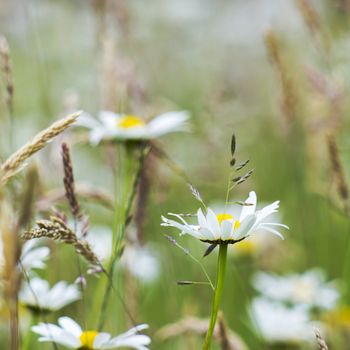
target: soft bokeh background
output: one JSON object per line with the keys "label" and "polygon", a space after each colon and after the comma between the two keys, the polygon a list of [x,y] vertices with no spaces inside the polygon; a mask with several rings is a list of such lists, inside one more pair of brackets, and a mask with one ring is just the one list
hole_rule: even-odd
{"label": "soft bokeh background", "polygon": [[[129,111],[147,117],[170,109],[189,110],[192,115],[193,133],[171,135],[160,140],[165,151],[186,173],[208,204],[224,201],[230,158],[229,145],[232,131],[237,135],[239,160],[250,159],[250,166],[255,169],[254,176],[232,193],[232,198],[243,201],[252,188],[263,203],[281,199],[281,221],[291,227],[284,242],[264,234],[269,249],[259,242],[244,250],[231,248],[222,307],[228,326],[243,338],[250,349],[310,349],[314,345],[267,345],[254,329],[248,315],[249,302],[256,293],[250,283],[253,272],[260,269],[279,273],[300,272],[320,266],[329,280],[343,281],[341,304],[345,310],[350,301],[347,283],[350,277],[349,226],[344,204],[337,191],[337,175],[332,170],[327,147],[327,134],[335,136],[346,177],[350,170],[348,98],[349,76],[349,5],[347,0],[309,1],[317,16],[306,21],[296,1],[286,0],[176,0],[129,1],[87,0],[12,0],[0,2],[0,33],[7,37],[10,46],[14,76],[14,148],[70,110],[81,109],[93,114],[105,108],[117,111]],[[145,207],[142,241],[150,244],[161,262],[160,276],[154,281],[146,284],[119,273],[118,281],[123,297],[137,320],[150,324],[150,334],[155,335],[160,328],[188,316],[209,317],[211,294],[206,286],[177,286],[176,280],[204,280],[200,267],[164,238],[164,233],[171,234],[197,257],[202,257],[206,245],[187,237],[177,238],[177,232],[160,227],[160,216],[168,212],[194,212],[198,206],[184,180],[154,156],[148,164],[151,193]],[[71,147],[77,181],[111,192],[112,176],[104,150],[78,142]],[[55,142],[37,158],[45,191],[62,185],[59,143]],[[73,282],[78,272],[70,249],[57,247],[44,275],[52,282],[62,278]],[[52,322],[65,313],[94,327],[98,310],[89,307],[102,296],[97,288],[84,303],[80,302],[49,318]],[[328,339],[333,349],[345,349],[350,332],[350,312],[344,312],[339,320],[332,320]],[[152,349],[200,349],[201,337],[182,335],[163,342],[155,336]],[[124,331],[130,323],[116,295],[113,295],[106,331]],[[95,205],[83,203],[93,225],[108,226],[112,223],[112,212]],[[10,154],[5,108],[2,104],[2,156]],[[215,273],[216,252],[203,261],[212,277]],[[5,321],[0,332],[5,342],[8,334]],[[69,131],[62,138],[73,144],[74,136]],[[94,288],[99,280],[92,276],[87,283]],[[40,349],[51,349],[50,345],[40,345]],[[282,64],[274,58],[274,49]]]}

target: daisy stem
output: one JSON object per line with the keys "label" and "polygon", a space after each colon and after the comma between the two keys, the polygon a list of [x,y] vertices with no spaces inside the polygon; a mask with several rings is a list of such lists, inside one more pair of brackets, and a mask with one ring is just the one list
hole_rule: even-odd
{"label": "daisy stem", "polygon": [[31,319],[29,327],[27,332],[23,340],[23,343],[22,350],[30,350],[31,348],[32,341],[33,337],[33,333],[31,329],[32,327],[33,326],[37,324],[39,318],[37,313],[36,312],[32,312],[31,315]]}
{"label": "daisy stem", "polygon": [[122,255],[126,229],[134,199],[135,198],[145,159],[149,151],[149,147],[141,145],[137,168],[133,167],[134,160],[132,154],[132,148],[125,147],[122,151],[121,159],[125,164],[118,164],[119,167],[125,165],[116,176],[116,198],[114,228],[113,230],[115,234],[112,255],[110,259],[109,266],[107,271],[108,277],[107,285],[103,294],[103,298],[98,328],[100,331],[103,327],[107,316],[108,302],[113,286],[113,280],[116,262]]}
{"label": "daisy stem", "polygon": [[217,277],[215,290],[212,308],[209,327],[206,336],[204,344],[201,350],[210,350],[211,342],[216,322],[222,294],[224,283],[226,266],[227,252],[227,244],[221,244],[219,250],[217,269]]}

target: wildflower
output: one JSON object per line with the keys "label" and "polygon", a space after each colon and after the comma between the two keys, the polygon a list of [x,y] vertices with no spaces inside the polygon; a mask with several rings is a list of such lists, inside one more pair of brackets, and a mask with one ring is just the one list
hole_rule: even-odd
{"label": "wildflower", "polygon": [[89,231],[86,237],[86,239],[89,244],[96,255],[100,261],[105,261],[111,258],[112,252],[113,243],[112,232],[110,228],[106,226],[101,226],[93,226]]}
{"label": "wildflower", "polygon": [[42,269],[46,267],[45,262],[48,258],[50,254],[50,249],[47,247],[39,247],[35,241],[28,241],[23,244],[21,257],[20,259],[22,268],[27,272],[32,269]]}
{"label": "wildflower", "polygon": [[146,245],[142,246],[137,243],[133,245],[127,245],[124,251],[121,262],[125,264],[126,268],[131,272],[131,274],[142,282],[147,283],[151,282],[157,279],[159,275],[160,271],[160,263],[157,257],[154,252],[150,247]]}
{"label": "wildflower", "polygon": [[[160,262],[152,247],[147,244],[141,245],[135,240],[134,240],[125,246],[121,260],[121,266],[128,269],[131,274],[142,282],[147,283],[151,282],[157,279],[160,273]],[[112,232],[109,228],[102,226],[94,226],[88,234],[86,238],[96,255],[103,261],[110,259],[112,254]]]}
{"label": "wildflower", "polygon": [[50,289],[49,283],[47,281],[37,277],[34,277],[23,286],[19,294],[19,301],[31,310],[42,312],[54,312],[79,299],[81,295],[76,284],[68,285],[65,281],[61,281],[56,284]]}
{"label": "wildflower", "polygon": [[253,190],[246,200],[238,219],[235,219],[228,209],[222,213],[214,213],[213,209],[207,208],[206,217],[201,209],[198,209],[197,214],[198,225],[192,225],[187,223],[181,215],[169,213],[169,214],[178,218],[180,222],[163,217],[162,218],[163,221],[162,226],[169,226],[177,228],[181,230],[181,234],[188,234],[205,242],[220,244],[221,243],[229,243],[233,244],[243,240],[255,232],[264,230],[272,233],[284,239],[276,227],[289,228],[285,225],[278,223],[263,221],[270,215],[278,211],[279,205],[279,200],[273,203],[260,210],[256,210],[257,198]]}
{"label": "wildflower", "polygon": [[175,112],[168,112],[155,117],[151,121],[146,121],[139,117],[134,115],[122,114],[117,114],[110,111],[101,111],[99,114],[98,120],[87,114],[84,114],[76,125],[85,127],[90,129],[90,143],[96,145],[103,139],[110,140],[142,140],[153,139],[169,133],[180,131],[185,131],[189,129],[188,122],[189,116],[187,112],[183,111]]}
{"label": "wildflower", "polygon": [[138,332],[149,327],[145,324],[139,325],[120,335],[112,338],[109,333],[103,333],[92,330],[84,331],[81,328],[75,321],[68,317],[62,317],[57,320],[59,325],[43,323],[32,327],[32,331],[40,335],[39,342],[53,342],[64,346],[71,349],[97,350],[100,349],[112,349],[129,347],[138,350],[149,350],[147,346],[151,341],[149,337]]}
{"label": "wildflower", "polygon": [[255,323],[257,333],[262,335],[265,340],[274,343],[274,342],[291,343],[299,343],[308,340],[313,341],[313,328],[309,319],[307,309],[301,306],[288,307],[279,303],[273,302],[263,298],[256,298],[252,301],[251,308],[251,315],[253,323]]}
{"label": "wildflower", "polygon": [[[22,269],[27,273],[33,269],[43,269],[45,266],[45,261],[49,258],[50,251],[48,247],[38,247],[35,241],[28,241],[23,244],[22,249],[20,260],[20,264]],[[4,263],[3,259],[3,243],[1,238],[0,241],[0,266],[2,267]]]}
{"label": "wildflower", "polygon": [[299,305],[303,305],[308,308],[315,308],[328,310],[334,308],[339,298],[339,292],[334,283],[326,283],[324,275],[322,271],[318,269],[313,269],[301,274],[295,274],[288,276],[279,276],[262,272],[256,273],[253,279],[253,283],[256,289],[261,292],[263,296],[272,300]]}

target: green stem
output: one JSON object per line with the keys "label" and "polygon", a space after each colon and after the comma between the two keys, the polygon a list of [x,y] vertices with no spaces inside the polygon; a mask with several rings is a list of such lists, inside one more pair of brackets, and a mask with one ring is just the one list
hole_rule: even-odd
{"label": "green stem", "polygon": [[[116,200],[115,214],[114,227],[115,236],[112,255],[109,263],[109,267],[107,271],[108,279],[102,302],[100,318],[98,327],[99,331],[103,328],[106,318],[108,302],[113,285],[113,278],[116,262],[120,258],[123,248],[123,244],[127,223],[131,210],[132,204],[137,192],[137,188],[143,167],[144,161],[149,149],[148,147],[141,146],[140,151],[140,155],[137,168],[133,169],[133,164],[132,149],[125,148],[121,158],[124,158],[120,165],[124,165],[124,168],[120,169],[119,180],[117,177],[116,193],[115,195],[116,199],[119,197],[119,200]],[[118,193],[119,190],[122,193]]]}
{"label": "green stem", "polygon": [[223,287],[224,283],[226,266],[227,250],[227,244],[221,244],[219,250],[217,270],[217,276],[215,292],[213,302],[211,314],[209,327],[206,336],[204,344],[202,350],[210,350],[211,342],[216,322],[218,312],[222,295]]}
{"label": "green stem", "polygon": [[32,327],[33,326],[37,324],[38,320],[38,315],[36,312],[32,312],[31,315],[31,321],[29,327],[25,336],[23,340],[23,343],[22,350],[30,350],[33,337],[33,333],[31,329]]}

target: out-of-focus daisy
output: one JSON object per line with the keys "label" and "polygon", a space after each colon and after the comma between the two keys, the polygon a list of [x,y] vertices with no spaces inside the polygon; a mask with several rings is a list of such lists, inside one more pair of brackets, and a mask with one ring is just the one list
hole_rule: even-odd
{"label": "out-of-focus daisy", "polygon": [[100,261],[106,261],[111,257],[113,246],[112,230],[106,226],[92,226],[89,230],[88,235],[87,233],[86,239],[96,255]]}
{"label": "out-of-focus daisy", "polygon": [[50,249],[48,247],[38,246],[34,240],[23,243],[21,258],[20,259],[22,268],[28,272],[29,270],[34,269],[42,269],[46,267],[45,262],[49,257],[50,253]]}
{"label": "out-of-focus daisy", "polygon": [[37,277],[34,277],[28,282],[24,284],[19,294],[19,301],[31,310],[43,312],[54,312],[75,301],[80,298],[80,293],[76,284],[69,285],[65,281],[61,281],[56,284],[50,289],[49,283],[47,281]]}
{"label": "out-of-focus daisy", "polygon": [[[269,253],[273,248],[279,246],[280,239],[275,235],[266,235],[263,233],[269,233],[262,228],[260,232],[246,239],[239,244],[233,245],[232,248],[228,252],[233,255],[238,257],[255,256],[259,256],[267,252]],[[209,207],[215,212],[225,212],[225,205],[221,203],[214,203]],[[282,219],[279,212],[275,212],[269,216],[269,221],[276,223],[281,223]],[[239,217],[241,208],[237,206],[230,209],[230,214],[234,217]],[[266,206],[265,204],[260,204],[260,209]]]}
{"label": "out-of-focus daisy", "polygon": [[160,263],[155,253],[150,246],[146,245],[143,246],[136,244],[132,245],[127,245],[124,251],[121,261],[134,277],[145,283],[151,282],[155,280],[159,277],[160,271]]}
{"label": "out-of-focus daisy", "polygon": [[335,307],[340,295],[335,283],[326,283],[324,273],[318,269],[313,269],[301,274],[295,274],[287,276],[281,276],[260,272],[256,274],[253,279],[253,284],[258,291],[267,298],[272,300],[301,305],[311,308],[326,309],[331,309]]}
{"label": "out-of-focus daisy", "polygon": [[263,337],[267,342],[298,343],[307,340],[313,340],[313,328],[309,318],[307,310],[303,307],[299,306],[295,307],[287,307],[279,303],[273,302],[263,298],[256,298],[252,301],[251,308],[251,313],[252,321],[256,328],[257,333]]}
{"label": "out-of-focus daisy", "polygon": [[58,325],[46,323],[41,323],[40,324],[32,327],[32,331],[40,335],[39,342],[53,342],[71,349],[78,349],[91,350],[125,348],[131,348],[139,350],[147,350],[151,340],[148,336],[137,333],[149,327],[147,325],[143,324],[130,329],[130,330],[115,337],[111,337],[110,333],[103,333],[92,330],[84,331],[81,328],[75,321],[68,317],[62,317],[58,319]]}
{"label": "out-of-focus daisy", "polygon": [[[160,273],[160,262],[155,252],[150,245],[141,245],[135,241],[126,245],[123,252],[120,262],[121,262],[120,266],[127,269],[131,274],[142,282],[147,283],[156,280]],[[109,227],[97,226],[91,228],[86,238],[97,256],[99,257],[101,261],[111,259],[113,245],[112,238],[112,232]]]}
{"label": "out-of-focus daisy", "polygon": [[194,225],[187,223],[181,215],[169,213],[168,215],[175,216],[180,222],[163,217],[162,218],[163,221],[162,226],[169,226],[177,228],[181,230],[181,234],[188,234],[204,242],[215,243],[229,243],[233,244],[241,241],[255,232],[265,230],[283,238],[282,234],[276,229],[280,227],[287,228],[287,226],[279,223],[269,222],[264,221],[266,218],[277,211],[279,207],[279,200],[265,207],[260,210],[256,210],[257,198],[253,190],[246,200],[238,219],[232,215],[229,208],[222,213],[216,213],[210,208],[206,208],[206,216],[201,209],[198,209],[197,214],[198,225]]}
{"label": "out-of-focus daisy", "polygon": [[[45,266],[45,262],[48,258],[50,254],[50,251],[48,247],[44,247],[38,246],[34,240],[32,240],[24,243],[22,247],[22,251],[20,259],[20,264],[21,268],[28,272],[33,269],[43,269]],[[4,263],[3,252],[3,243],[1,238],[0,241],[0,267],[1,269]]]}
{"label": "out-of-focus daisy", "polygon": [[97,145],[102,139],[111,140],[145,140],[157,138],[166,134],[179,131],[185,131],[189,130],[189,125],[188,123],[189,115],[186,111],[168,112],[155,117],[149,121],[147,121],[135,115],[123,114],[119,114],[108,111],[101,111],[97,119],[87,114],[82,115],[76,125],[86,127],[90,129],[90,143]]}

